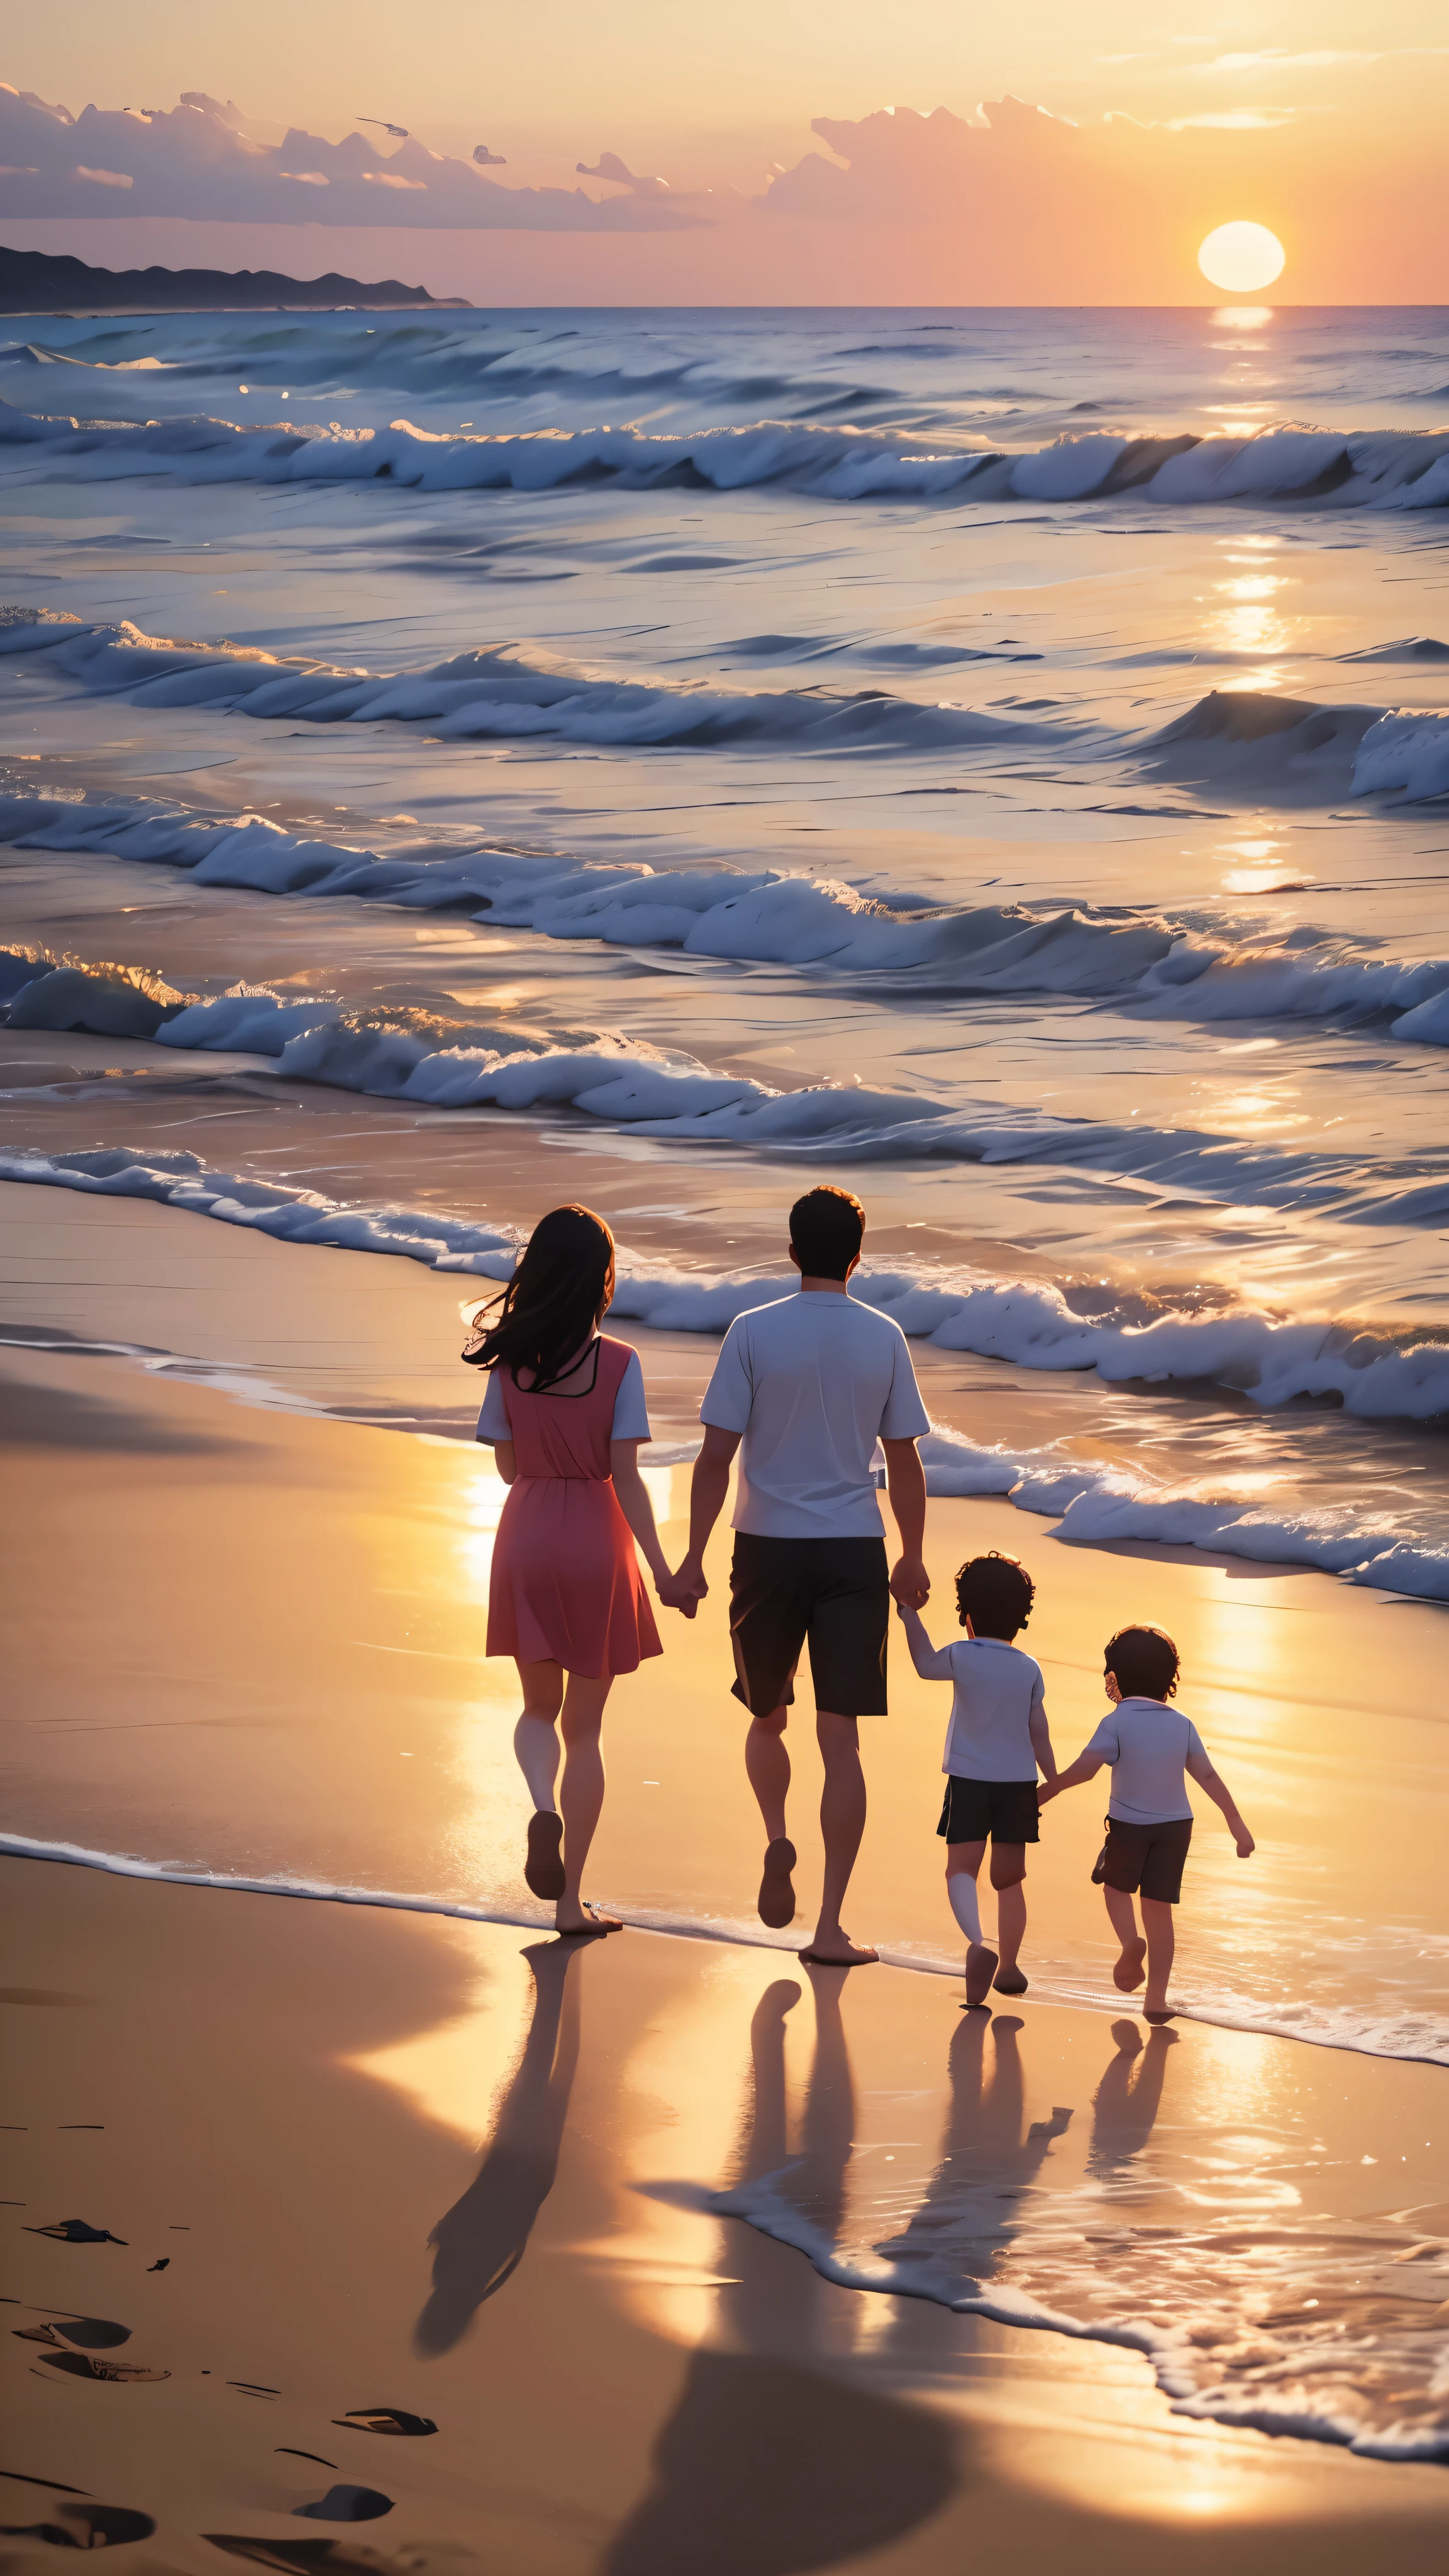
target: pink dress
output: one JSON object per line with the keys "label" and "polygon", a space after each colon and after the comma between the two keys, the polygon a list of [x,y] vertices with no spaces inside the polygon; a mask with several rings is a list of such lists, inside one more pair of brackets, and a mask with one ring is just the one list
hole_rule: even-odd
{"label": "pink dress", "polygon": [[518,1468],[501,1516],[492,1561],[486,1652],[527,1661],[550,1660],[583,1677],[625,1674],[662,1649],[632,1536],[611,1481],[610,1444],[617,1392],[633,1354],[629,1345],[601,1335],[591,1381],[588,1360],[563,1387],[536,1394],[515,1385],[506,1368],[498,1372]]}

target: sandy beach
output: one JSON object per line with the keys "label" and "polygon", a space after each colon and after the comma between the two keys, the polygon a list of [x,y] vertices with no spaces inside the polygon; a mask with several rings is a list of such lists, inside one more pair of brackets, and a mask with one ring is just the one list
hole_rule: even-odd
{"label": "sandy beach", "polygon": [[[273,2567],[518,2568],[663,2576],[686,2556],[716,2575],[849,2564],[928,2572],[987,2544],[1029,2567],[1150,2568],[1166,2546],[1187,2567],[1356,2566],[1370,2540],[1411,2571],[1439,2565],[1443,2473],[1174,2414],[1140,2354],[835,2285],[791,2247],[703,2203],[786,2163],[802,2204],[841,2235],[939,2195],[953,2152],[1008,2194],[1065,2151],[1068,2199],[1086,2148],[1142,2158],[1157,2104],[1160,2136],[1227,2088],[1260,2116],[1284,2058],[1337,2157],[1336,2218],[1375,2198],[1351,2165],[1443,2079],[1265,2040],[1187,2030],[1113,2100],[1119,2046],[1105,2021],[1044,2006],[967,2019],[939,1984],[886,1969],[848,1983],[751,1952],[638,1933],[581,1951],[500,1929],[119,1881],[88,1870],[7,1861],[8,2336],[7,2563],[40,2564],[52,2534],[106,2536],[97,2507],[147,2518],[138,2562],[203,2571],[224,2551]],[[121,2242],[68,2243],[33,2231],[76,2216]]]}
{"label": "sandy beach", "polygon": [[[1442,315],[1323,312],[591,317],[126,315],[0,351],[0,495],[22,595],[0,605],[0,1521],[7,1604],[0,1896],[5,1908],[3,2576],[70,2545],[119,2547],[139,2576],[200,2576],[231,2556],[297,2576],[935,2576],[990,2555],[1027,2576],[1324,2572],[1441,2567],[1449,2441],[1449,1940],[1444,1911],[1449,1322],[1444,1266],[1444,480]],[[660,1610],[664,1653],[615,1686],[603,1729],[609,1788],[585,1887],[625,1928],[570,1947],[526,1887],[515,1668],[484,1653],[501,1484],[460,1340],[548,1209],[583,1199],[617,1236],[615,1331],[639,1350],[653,1433],[639,1460],[672,1564],[682,1555],[701,1398],[727,1324],[784,1287],[790,1203],[825,1178],[867,1202],[860,1296],[906,1334],[927,1414],[929,1633],[952,1639],[956,1568],[989,1548],[1026,1560],[1056,1757],[1069,1763],[1103,1715],[1103,1645],[1128,1622],[1172,1632],[1189,1713],[1257,1838],[1248,1861],[1199,1799],[1167,2026],[1117,1989],[1095,1861],[1106,1780],[1050,1803],[1028,1865],[1024,1995],[967,2011],[937,1832],[948,1700],[891,1637],[889,1715],[860,1723],[870,1817],[844,1920],[880,1963],[835,1973],[798,1959],[821,1895],[820,1778],[807,1683],[790,1730],[797,1920],[766,1930],[728,1627],[729,1516],[714,1530],[697,1619]]]}

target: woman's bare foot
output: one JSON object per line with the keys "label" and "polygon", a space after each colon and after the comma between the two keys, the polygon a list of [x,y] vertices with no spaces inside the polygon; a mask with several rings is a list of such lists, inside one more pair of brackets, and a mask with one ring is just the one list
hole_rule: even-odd
{"label": "woman's bare foot", "polygon": [[623,1928],[622,1920],[586,1903],[571,1903],[561,1900],[556,1908],[555,1929],[559,1935],[581,1935],[606,1934]]}
{"label": "woman's bare foot", "polygon": [[562,1820],[555,1811],[537,1810],[530,1818],[527,1835],[526,1883],[533,1894],[544,1901],[562,1898],[566,1882],[562,1856]]}
{"label": "woman's bare foot", "polygon": [[1165,1999],[1159,2004],[1144,2004],[1144,2016],[1150,2025],[1161,2026],[1167,2024],[1175,2017],[1175,2009]]}
{"label": "woman's bare foot", "polygon": [[855,1944],[842,1931],[832,1935],[818,1936],[812,1944],[797,1954],[804,1964],[845,1968],[877,1962],[878,1954],[876,1949]]}
{"label": "woman's bare foot", "polygon": [[1145,1939],[1138,1937],[1123,1943],[1119,1957],[1112,1970],[1114,1984],[1120,1991],[1132,1992],[1143,1983],[1145,1974],[1144,1964],[1147,1946]]}

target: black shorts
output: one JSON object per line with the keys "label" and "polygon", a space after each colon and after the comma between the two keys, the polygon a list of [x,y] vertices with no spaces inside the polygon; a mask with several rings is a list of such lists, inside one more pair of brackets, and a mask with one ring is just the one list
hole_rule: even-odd
{"label": "black shorts", "polygon": [[1102,1883],[1120,1892],[1138,1893],[1149,1899],[1175,1905],[1180,1900],[1183,1872],[1193,1828],[1192,1818],[1149,1824],[1136,1824],[1108,1817],[1107,1838],[1102,1857]]}
{"label": "black shorts", "polygon": [[1035,1777],[1028,1781],[986,1781],[950,1774],[937,1833],[951,1844],[992,1841],[1008,1844],[1036,1843],[1039,1839],[1039,1807]]}
{"label": "black shorts", "polygon": [[816,1707],[850,1717],[887,1713],[886,1668],[891,1599],[883,1537],[781,1538],[737,1531],[731,1573],[731,1630],[737,1674],[733,1693],[757,1716],[794,1701],[794,1673],[807,1638]]}

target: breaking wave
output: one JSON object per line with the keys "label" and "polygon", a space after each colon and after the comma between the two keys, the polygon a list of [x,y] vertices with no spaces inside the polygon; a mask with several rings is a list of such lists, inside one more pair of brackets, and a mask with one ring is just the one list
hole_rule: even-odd
{"label": "breaking wave", "polygon": [[[1203,1020],[1387,1021],[1396,1040],[1449,1045],[1449,959],[1394,960],[1300,929],[1274,942],[1152,912],[1096,914],[1090,906],[978,905],[960,909],[883,901],[836,880],[724,866],[657,871],[644,862],[585,862],[563,854],[409,841],[388,853],[290,833],[259,814],[202,818],[182,808],[65,798],[43,793],[0,797],[0,840],[25,849],[87,852],[186,869],[200,886],[374,901],[410,910],[470,912],[481,924],[634,949],[674,949],[692,956],[873,979],[875,990],[963,996],[1074,996],[1116,1001],[1143,1016]],[[259,994],[247,1044],[266,1054],[279,1052],[265,1029],[282,1029]],[[43,960],[15,958],[1,997],[12,996]],[[209,1035],[220,1023],[192,1021],[190,1043],[242,1043]],[[75,985],[76,1006],[100,1007],[100,990]],[[158,1022],[128,1032],[150,1036]]]}
{"label": "breaking wave", "polygon": [[115,968],[87,968],[24,952],[0,952],[0,1005],[11,1028],[79,1029],[179,1048],[268,1056],[283,1076],[435,1109],[567,1110],[665,1142],[763,1150],[776,1157],[888,1161],[923,1158],[999,1165],[1044,1164],[1138,1178],[1203,1200],[1323,1213],[1357,1225],[1440,1226],[1449,1215],[1449,1178],[1437,1153],[1378,1160],[1311,1147],[1270,1147],[1209,1131],[1085,1119],[978,1100],[948,1104],[911,1093],[829,1082],[782,1093],[747,1077],[715,1074],[691,1057],[599,1032],[544,1032],[453,1023],[408,1007],[359,1011],[324,995],[284,996],[246,984],[214,998],[190,998]]}
{"label": "breaking wave", "polygon": [[[1080,1313],[1054,1284],[965,1270],[897,1272],[865,1267],[855,1292],[919,1341],[1050,1373],[1094,1369],[1106,1383],[1215,1381],[1270,1409],[1304,1397],[1336,1403],[1356,1417],[1434,1421],[1449,1415],[1449,1346],[1334,1320],[1288,1321],[1251,1308],[1199,1312],[1122,1297],[1115,1311]],[[1449,1540],[1406,1511],[1367,1512],[1351,1503],[1307,1506],[1226,1481],[1184,1483],[1078,1459],[1055,1447],[1023,1452],[981,1445],[939,1426],[921,1444],[930,1492],[947,1497],[995,1496],[1055,1521],[1060,1538],[1092,1544],[1140,1540],[1319,1570],[1400,1594],[1449,1600]],[[208,1169],[192,1152],[98,1148],[54,1155],[25,1149],[0,1153],[0,1180],[158,1202],[290,1242],[409,1258],[446,1273],[501,1282],[511,1275],[518,1247],[515,1232],[430,1210],[343,1205],[311,1190]],[[790,1285],[784,1278],[699,1275],[623,1255],[612,1312],[654,1330],[721,1334],[738,1314],[778,1298]]]}
{"label": "breaking wave", "polygon": [[246,427],[203,415],[137,422],[43,416],[0,402],[0,448],[38,450],[47,475],[101,480],[150,474],[192,483],[246,480],[267,483],[390,481],[425,490],[545,490],[588,480],[634,490],[683,485],[727,491],[775,484],[846,503],[906,496],[980,502],[1078,503],[1135,494],[1157,505],[1251,501],[1399,511],[1449,507],[1449,431],[1339,431],[1282,423],[1245,436],[1135,436],[1098,430],[1064,435],[1043,449],[1019,454],[929,432],[929,451],[904,448],[899,435],[854,426],[772,419],[663,434],[630,426],[442,434],[399,420],[379,429],[310,423]]}
{"label": "breaking wave", "polygon": [[1016,752],[1131,759],[1156,776],[1320,802],[1369,793],[1412,803],[1449,795],[1449,715],[1431,710],[1321,705],[1260,692],[1213,692],[1164,729],[1137,739],[1084,720],[1019,712],[1005,716],[875,688],[739,687],[701,681],[612,676],[522,641],[475,648],[421,672],[377,673],[245,647],[150,636],[130,622],[96,625],[13,604],[0,610],[0,654],[46,656],[46,668],[86,692],[157,710],[198,708],[311,723],[398,723],[445,741],[539,738],[617,747],[778,749],[785,744],[811,753],[986,751],[998,762]]}

